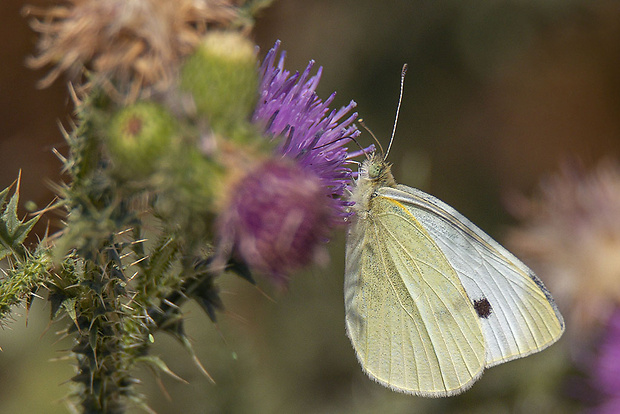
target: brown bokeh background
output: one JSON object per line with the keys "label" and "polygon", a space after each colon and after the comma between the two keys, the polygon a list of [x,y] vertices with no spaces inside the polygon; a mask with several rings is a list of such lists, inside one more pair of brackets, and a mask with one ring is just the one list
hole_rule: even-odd
{"label": "brown bokeh background", "polygon": [[[551,173],[567,158],[577,158],[589,166],[604,158],[617,158],[620,147],[620,3],[613,1],[565,0],[494,1],[446,0],[441,1],[281,0],[260,15],[254,35],[262,54],[279,38],[288,54],[286,68],[301,71],[311,58],[325,68],[318,94],[325,99],[333,90],[339,91],[333,107],[344,105],[354,98],[367,125],[387,144],[397,103],[400,67],[406,61],[409,65],[402,111],[390,159],[398,182],[424,189],[445,200],[501,241],[502,232],[511,222],[506,203],[514,193],[530,193],[544,175]],[[213,386],[202,378],[178,345],[166,337],[157,337],[156,350],[191,385],[181,385],[163,378],[173,402],[167,402],[149,373],[142,373],[153,406],[159,412],[372,412],[383,408],[395,412],[417,412],[445,407],[444,403],[396,395],[370,382],[361,373],[344,332],[342,301],[343,236],[337,233],[332,241],[332,263],[326,270],[315,270],[297,276],[286,293],[274,292],[276,305],[251,288],[232,280],[223,281],[228,312],[222,315],[217,330],[198,309],[189,307],[190,329],[200,358],[219,383]],[[9,185],[22,170],[22,201],[32,200],[41,208],[54,198],[48,183],[60,180],[60,165],[51,148],[66,149],[57,123],[69,124],[71,104],[62,80],[43,91],[35,86],[45,72],[26,69],[25,58],[34,52],[36,37],[20,13],[24,1],[4,0],[0,1],[0,63],[0,188]],[[45,362],[70,343],[55,344],[54,325],[40,340],[49,310],[40,300],[31,311],[27,330],[22,317],[0,333],[0,412],[66,412],[61,404],[48,403],[65,395],[71,371],[66,362]],[[478,386],[477,403],[463,404],[474,412],[505,410],[514,405],[488,397],[504,391],[496,384],[544,361],[555,364],[553,348],[540,355],[489,371]],[[532,406],[566,410],[540,396]],[[52,4],[42,0],[31,4]]]}
{"label": "brown bokeh background", "polygon": [[[26,57],[32,54],[37,37],[30,29],[27,22],[20,13],[25,2],[9,0],[0,3],[0,36],[5,42],[0,51],[0,124],[2,128],[0,139],[0,186],[5,187],[17,178],[20,170],[22,171],[22,200],[33,200],[40,206],[49,202],[53,195],[46,181],[58,181],[60,173],[59,162],[52,152],[53,146],[61,149],[64,145],[58,126],[58,121],[66,123],[70,114],[70,107],[65,85],[61,82],[57,82],[50,88],[41,90],[36,87],[37,82],[46,72],[42,70],[36,71],[28,69],[25,64]],[[31,4],[49,4],[49,2],[39,1]]]}

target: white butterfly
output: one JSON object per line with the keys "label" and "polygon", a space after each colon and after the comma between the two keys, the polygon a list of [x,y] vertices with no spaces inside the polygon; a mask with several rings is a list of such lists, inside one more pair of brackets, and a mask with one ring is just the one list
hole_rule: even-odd
{"label": "white butterfly", "polygon": [[362,368],[374,380],[396,391],[428,397],[442,397],[458,394],[472,386],[486,368],[540,351],[557,341],[564,331],[564,321],[549,292],[531,270],[498,243],[451,207],[434,197],[414,188],[396,184],[384,157],[373,153],[362,165],[350,199],[355,203],[346,242],[345,291],[346,328]]}

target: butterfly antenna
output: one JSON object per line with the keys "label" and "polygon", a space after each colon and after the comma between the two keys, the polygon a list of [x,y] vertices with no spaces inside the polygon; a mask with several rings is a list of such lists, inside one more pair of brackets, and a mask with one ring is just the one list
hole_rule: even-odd
{"label": "butterfly antenna", "polygon": [[384,151],[382,146],[380,142],[376,137],[372,131],[367,127],[363,119],[359,118],[358,121],[363,128],[369,133],[378,145],[380,149],[382,154],[384,154]]}
{"label": "butterfly antenna", "polygon": [[352,141],[359,147],[362,152],[364,152],[364,147],[362,147],[360,143],[353,137],[342,137],[344,138],[339,138],[321,145],[319,146],[314,147],[310,150],[315,150],[323,148],[342,140],[348,140]]}
{"label": "butterfly antenna", "polygon": [[388,149],[384,156],[384,160],[387,159],[394,138],[398,120],[403,95],[404,87],[404,81],[408,66],[406,63],[402,66],[401,75],[400,92],[399,99],[395,119],[392,134],[389,143]]}

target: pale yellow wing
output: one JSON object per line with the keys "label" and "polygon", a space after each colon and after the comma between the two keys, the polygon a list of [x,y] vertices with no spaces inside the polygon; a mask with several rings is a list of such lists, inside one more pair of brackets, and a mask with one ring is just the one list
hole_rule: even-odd
{"label": "pale yellow wing", "polygon": [[484,313],[480,320],[486,348],[486,367],[492,366],[540,351],[558,340],[564,331],[564,321],[550,294],[543,284],[529,268],[489,236],[451,207],[436,198],[416,189],[399,184],[396,188],[383,187],[377,191],[380,196],[401,203],[435,241],[457,274],[473,304],[485,302]]}
{"label": "pale yellow wing", "polygon": [[479,318],[455,271],[437,244],[421,224],[402,203],[379,195],[371,201],[372,208],[361,217],[354,218],[348,233],[345,278],[345,306],[347,331],[362,367],[371,378],[397,391],[424,396],[445,396],[459,393],[470,386],[481,375],[485,365],[485,346]]}

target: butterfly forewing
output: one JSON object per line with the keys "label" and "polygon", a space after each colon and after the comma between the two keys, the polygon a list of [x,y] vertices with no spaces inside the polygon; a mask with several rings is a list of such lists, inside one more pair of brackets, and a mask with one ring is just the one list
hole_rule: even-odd
{"label": "butterfly forewing", "polygon": [[443,396],[457,393],[468,387],[480,376],[485,365],[485,346],[479,318],[453,267],[431,235],[401,202],[389,197],[378,196],[373,198],[368,212],[354,219],[348,233],[345,278],[345,298],[347,330],[361,364],[369,375],[379,382],[399,391],[426,396]]}
{"label": "butterfly forewing", "polygon": [[491,366],[540,351],[558,340],[564,329],[563,320],[548,291],[532,271],[504,248],[450,206],[419,190],[398,184],[397,189],[385,187],[381,188],[378,193],[403,205],[411,215],[415,217],[441,250],[458,276],[473,305],[484,304],[484,310],[478,309],[486,348],[486,366]]}

